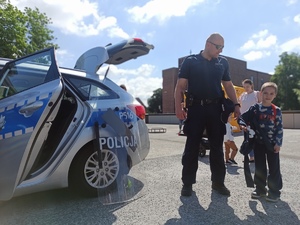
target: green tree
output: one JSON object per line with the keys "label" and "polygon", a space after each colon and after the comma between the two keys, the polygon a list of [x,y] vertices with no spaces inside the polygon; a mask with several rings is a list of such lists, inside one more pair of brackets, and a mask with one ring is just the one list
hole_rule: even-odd
{"label": "green tree", "polygon": [[0,41],[0,56],[8,58],[17,58],[43,49],[49,47],[54,46],[57,48],[59,47],[51,41],[55,40],[53,35],[53,31],[48,28],[48,25],[52,23],[45,13],[41,13],[37,8],[33,9],[26,7],[22,13],[16,6],[11,5],[9,1],[0,0],[0,34],[1,32]]}
{"label": "green tree", "polygon": [[148,109],[149,113],[161,113],[162,111],[162,88],[159,88],[153,91],[153,95],[147,100],[148,104]]}
{"label": "green tree", "polygon": [[296,87],[294,90],[298,98],[299,103],[300,101],[300,80],[297,85],[297,89]]}
{"label": "green tree", "polygon": [[280,58],[279,64],[275,68],[275,74],[271,77],[271,81],[277,83],[279,89],[277,96],[274,101],[274,103],[280,106],[284,110],[300,110],[300,103],[299,99],[300,97],[299,92],[300,72],[300,58],[299,54],[295,53],[290,53],[284,52],[279,56]]}

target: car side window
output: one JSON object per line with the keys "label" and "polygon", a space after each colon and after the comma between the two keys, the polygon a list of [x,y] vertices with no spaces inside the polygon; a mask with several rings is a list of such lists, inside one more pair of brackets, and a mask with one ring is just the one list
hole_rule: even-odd
{"label": "car side window", "polygon": [[96,81],[85,78],[72,76],[63,74],[63,77],[67,79],[79,92],[84,98],[86,100],[97,100],[110,99],[114,99],[119,98],[118,94],[116,93],[106,86]]}
{"label": "car side window", "polygon": [[0,99],[6,97],[11,96],[44,83],[54,79],[54,76],[48,71],[51,71],[51,57],[47,51],[42,53],[38,54],[31,57],[27,57],[26,59],[18,61],[17,63],[11,63],[7,68],[6,66],[0,81]]}

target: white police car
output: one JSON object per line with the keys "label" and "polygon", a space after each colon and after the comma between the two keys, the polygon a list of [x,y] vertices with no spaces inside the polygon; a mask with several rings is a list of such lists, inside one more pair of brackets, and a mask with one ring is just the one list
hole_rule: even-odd
{"label": "white police car", "polygon": [[114,45],[93,48],[82,55],[76,62],[75,69],[59,68],[56,63],[54,48],[45,49],[36,53],[16,60],[0,59],[0,66],[3,67],[0,74],[0,200],[7,200],[15,196],[41,191],[66,187],[70,187],[87,195],[97,195],[97,190],[109,188],[114,184],[119,175],[128,173],[131,167],[139,163],[147,156],[150,147],[148,130],[144,121],[145,109],[128,93],[107,77],[107,73],[101,76],[96,73],[102,64],[119,64],[146,54],[154,47],[137,38],[133,38]]}

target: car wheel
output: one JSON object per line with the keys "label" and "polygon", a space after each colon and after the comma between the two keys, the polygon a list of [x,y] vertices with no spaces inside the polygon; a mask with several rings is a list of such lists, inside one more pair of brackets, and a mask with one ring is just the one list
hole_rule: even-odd
{"label": "car wheel", "polygon": [[200,142],[199,149],[199,155],[200,157],[204,157],[206,154],[206,150],[205,146],[201,143]]}
{"label": "car wheel", "polygon": [[101,168],[99,167],[98,160],[98,154],[93,150],[93,146],[90,145],[81,150],[75,158],[71,166],[69,180],[70,184],[70,188],[79,193],[85,196],[96,197],[98,193],[97,189],[107,190],[116,188],[116,180],[118,176],[122,175],[124,170],[120,168],[122,164],[116,153],[112,150],[105,149],[101,150],[103,162],[102,165],[104,166]]}

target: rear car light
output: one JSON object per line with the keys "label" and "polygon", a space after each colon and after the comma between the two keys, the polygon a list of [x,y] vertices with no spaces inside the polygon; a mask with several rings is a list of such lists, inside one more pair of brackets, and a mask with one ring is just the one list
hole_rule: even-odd
{"label": "rear car light", "polygon": [[144,106],[136,104],[130,104],[132,105],[128,105],[128,106],[139,118],[143,120],[144,118],[145,120],[146,111]]}

